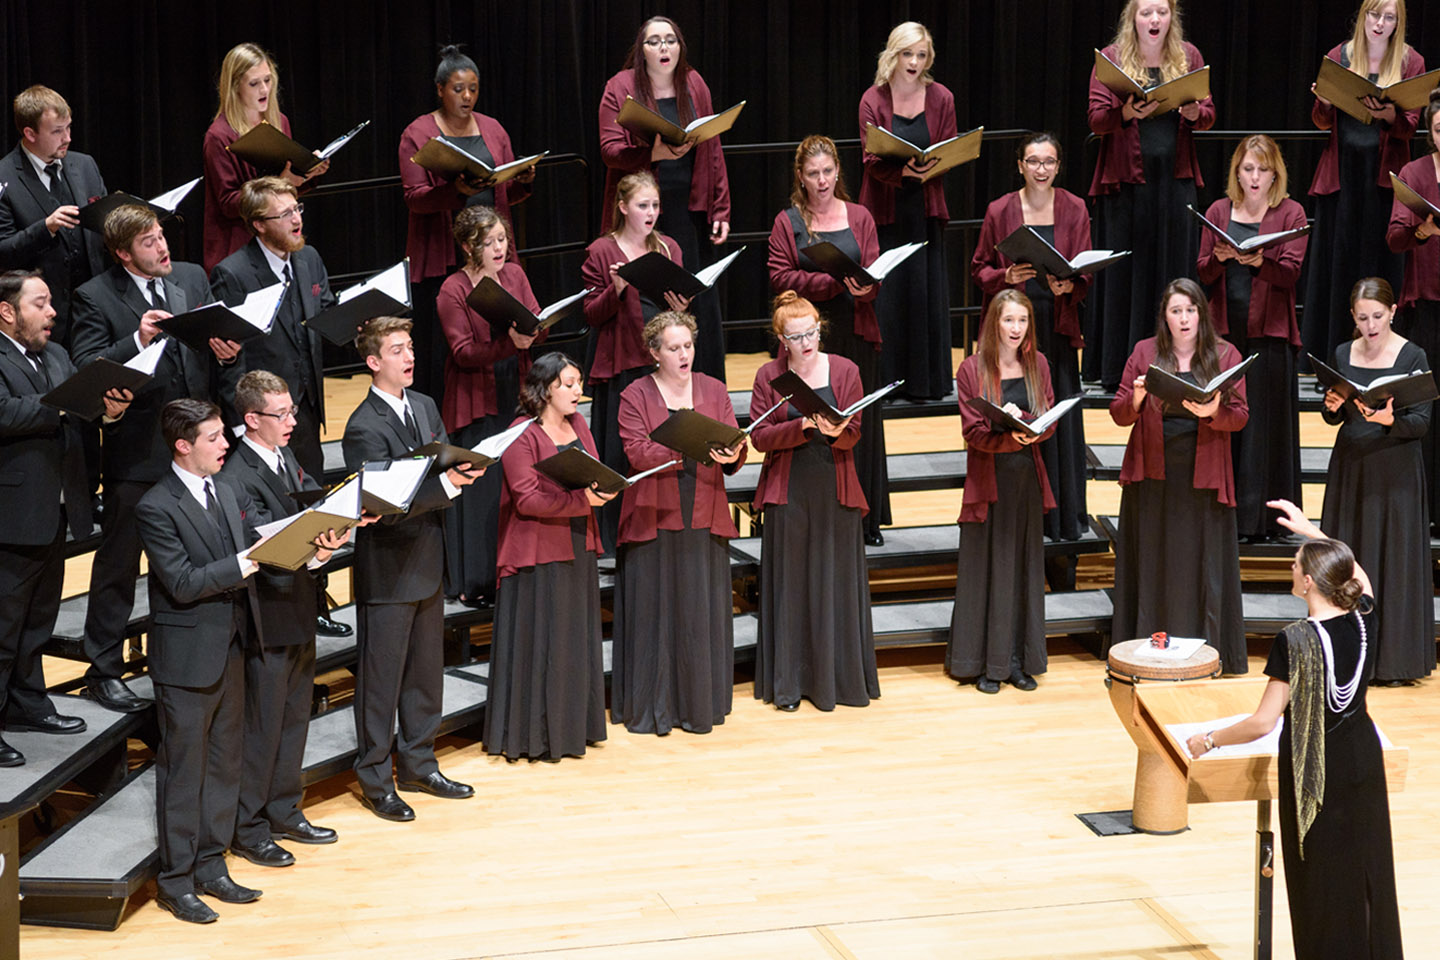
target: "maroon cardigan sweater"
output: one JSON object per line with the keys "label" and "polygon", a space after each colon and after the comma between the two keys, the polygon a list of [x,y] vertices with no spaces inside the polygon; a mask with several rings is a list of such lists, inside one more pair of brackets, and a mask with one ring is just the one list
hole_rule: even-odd
{"label": "maroon cardigan sweater", "polygon": [[[642,340],[644,323],[640,293],[633,285],[627,285],[623,295],[617,295],[608,268],[613,264],[624,264],[630,261],[613,236],[605,234],[587,246],[587,256],[581,268],[583,284],[591,291],[582,299],[586,322],[596,330],[595,352],[589,374],[591,380],[607,380],[625,370],[654,365],[653,361]],[[661,237],[673,263],[683,266],[683,258],[677,242],[669,237],[657,234]]]}
{"label": "maroon cardigan sweater", "polygon": [[[647,140],[619,125],[616,118],[627,97],[635,97],[634,74],[628,69],[615,74],[607,81],[599,107],[599,131],[601,155],[607,169],[602,205],[601,231],[610,231],[617,183],[627,174],[656,168],[651,161],[653,139]],[[730,221],[731,209],[728,176],[719,137],[713,137],[692,147],[695,156],[688,207],[690,211],[704,212],[709,222]],[[692,68],[688,71],[687,84],[694,119],[714,112],[711,94],[699,72]]]}
{"label": "maroon cardigan sweater", "polygon": [[[775,217],[768,245],[768,267],[771,285],[776,294],[790,288],[811,301],[826,301],[846,291],[843,283],[825,272],[804,270],[799,267],[799,254],[787,210],[783,210]],[[849,225],[861,250],[861,266],[869,266],[880,254],[875,222],[868,210],[856,203],[844,201]],[[873,304],[881,286],[877,282],[866,296],[854,300],[854,331],[879,351],[881,347],[881,335]]]}
{"label": "maroon cardigan sweater", "polygon": [[[678,478],[680,465],[647,477],[623,492],[619,528],[620,544],[654,540],[658,530],[684,530]],[[619,431],[631,469],[637,472],[655,467],[679,456],[675,451],[649,439],[650,433],[670,417],[665,402],[652,376],[643,376],[622,392],[618,416]],[[690,529],[707,529],[714,535],[727,538],[738,536],[730,511],[722,474],[732,474],[745,463],[749,445],[742,444],[740,459],[729,465],[698,466]],[[737,424],[725,383],[697,372],[692,374],[694,410],[733,427]]]}
{"label": "maroon cardigan sweater", "polygon": [[[536,463],[559,452],[538,422],[534,422],[501,456],[505,482],[501,492],[497,563],[497,577],[503,578],[534,565],[575,559],[569,519],[580,516],[587,517],[586,549],[599,554],[601,547],[597,523],[584,491],[569,491],[534,468]],[[585,450],[594,457],[596,450],[592,436],[582,416],[577,413],[569,418]]]}
{"label": "maroon cardigan sweater", "polygon": [[[894,200],[896,189],[902,184],[904,163],[863,152],[864,172],[858,201],[869,210],[878,225],[888,225],[894,222]],[[958,134],[953,95],[943,84],[933,82],[925,88],[924,110],[931,145],[950,139]],[[890,88],[887,84],[881,87],[871,86],[862,97],[859,106],[859,128],[863,144],[867,123],[893,132],[894,116],[893,100]],[[926,216],[948,221],[949,215],[945,198],[943,176],[937,176],[924,184],[923,190]]]}
{"label": "maroon cardigan sweater", "polygon": [[[411,158],[431,139],[441,136],[439,125],[430,112],[418,117],[403,131],[398,150],[398,161],[405,203],[409,211],[406,250],[411,262],[410,275],[413,282],[446,274],[460,262],[452,232],[454,216],[465,205],[467,197],[459,192],[454,182],[413,162]],[[515,157],[508,134],[498,121],[476,111],[474,115],[479,132],[497,165],[514,161]],[[530,186],[513,178],[494,188],[496,211],[507,223],[511,223],[511,207],[529,196]],[[508,259],[516,260],[516,251],[512,242]]]}
{"label": "maroon cardigan sweater", "polygon": [[[1295,310],[1295,289],[1308,245],[1308,235],[1265,249],[1260,269],[1252,276],[1249,312],[1242,328],[1245,337],[1270,337],[1288,340],[1294,347],[1301,345]],[[1223,335],[1230,332],[1226,294],[1226,263],[1213,257],[1217,238],[1202,225],[1197,265],[1199,280],[1207,285],[1211,317],[1217,333]],[[1303,227],[1307,221],[1305,210],[1295,200],[1287,198],[1264,214],[1258,230],[1263,234]],[[1232,202],[1223,196],[1207,209],[1206,218],[1222,229],[1228,229],[1232,213]]]}
{"label": "maroon cardigan sweater", "polygon": [[[972,277],[983,292],[981,315],[982,321],[992,298],[1002,290],[1009,288],[1023,291],[1025,284],[1006,284],[1004,274],[1013,261],[996,250],[996,246],[1024,223],[1020,192],[1016,191],[992,201],[987,208],[971,263]],[[1089,213],[1084,200],[1063,189],[1056,188],[1054,200],[1055,247],[1064,257],[1072,258],[1092,247]],[[1078,306],[1087,294],[1093,275],[1084,274],[1073,278],[1073,291],[1055,298],[1054,331],[1067,339],[1074,348],[1085,346],[1079,322]]]}
{"label": "maroon cardigan sweater", "polygon": [[[1138,342],[1127,362],[1109,411],[1116,425],[1133,427],[1128,440],[1119,481],[1122,486],[1146,479],[1165,479],[1163,419],[1162,403],[1148,393],[1139,413],[1132,408],[1133,380],[1146,372],[1156,355],[1155,338],[1151,337]],[[1199,421],[1194,474],[1192,480],[1194,489],[1214,489],[1220,503],[1232,507],[1236,505],[1230,434],[1246,426],[1248,415],[1244,378],[1241,378],[1211,419]],[[1229,368],[1242,360],[1239,353],[1229,341],[1219,340],[1220,368]]]}
{"label": "maroon cardigan sweater", "polygon": [[[216,116],[204,135],[202,151],[205,197],[203,216],[203,262],[207,276],[220,261],[248,243],[253,235],[240,216],[239,201],[240,190],[244,183],[264,174],[249,163],[242,160],[226,148],[240,137],[222,113]],[[280,130],[287,136],[291,135],[290,121],[282,112],[280,116]]]}
{"label": "maroon cardigan sweater", "polygon": [[[809,435],[787,403],[752,431],[751,440],[757,450],[765,454],[753,506],[759,510],[767,505],[788,503],[789,473],[793,449],[809,442]],[[856,414],[831,446],[836,472],[836,494],[840,505],[868,512],[868,508],[855,471],[853,449],[860,436],[863,411]],[[847,407],[864,396],[857,366],[852,361],[834,354],[828,354],[830,383],[839,408]],[[789,369],[788,353],[782,348],[779,356],[762,367],[755,376],[750,409],[756,411],[767,410],[778,402],[781,396],[769,382]]]}
{"label": "maroon cardigan sweater", "polygon": [[[1118,193],[1121,183],[1144,183],[1138,121],[1124,121],[1122,112],[1125,101],[1098,81],[1092,67],[1090,83],[1088,117],[1092,131],[1101,136],[1098,159],[1089,193],[1094,196]],[[1177,136],[1174,179],[1194,179],[1197,188],[1204,185],[1195,155],[1192,131],[1209,129],[1215,123],[1215,110],[1212,97],[1199,101],[1199,115],[1193,124],[1180,116]],[[1187,57],[1188,71],[1192,72],[1205,65],[1197,48],[1187,42],[1183,44]],[[1113,44],[1101,51],[1113,60],[1118,58],[1118,48]]]}
{"label": "maroon cardigan sweater", "polygon": [[[989,504],[996,502],[999,496],[994,469],[994,454],[1020,451],[1022,446],[1009,431],[997,431],[986,417],[966,401],[983,395],[982,370],[978,355],[972,354],[961,363],[956,376],[957,394],[967,454],[967,467],[959,523],[983,523],[987,518]],[[1040,452],[1040,441],[1051,438],[1056,428],[1052,425],[1030,448],[1041,490],[1043,510],[1048,511],[1056,506]],[[1044,355],[1037,353],[1037,362],[1047,409],[1055,403],[1049,365]]]}
{"label": "maroon cardigan sweater", "polygon": [[[1419,300],[1440,301],[1440,244],[1433,237],[1422,242],[1416,238],[1414,231],[1423,221],[1397,199],[1392,202],[1392,211],[1387,233],[1387,244],[1392,251],[1406,253],[1404,281],[1400,299],[1401,306],[1407,306]],[[1432,155],[1428,154],[1407,164],[1397,175],[1409,186],[1432,203],[1440,207],[1440,188]]]}
{"label": "maroon cardigan sweater", "polygon": [[[447,431],[451,433],[479,419],[499,412],[494,374],[494,364],[511,355],[517,355],[518,374],[522,382],[531,362],[531,350],[518,350],[507,333],[495,338],[492,326],[465,302],[475,286],[462,268],[449,276],[442,285],[437,300],[437,314],[450,351],[446,358],[444,395],[441,410]],[[534,313],[540,309],[523,268],[518,263],[505,263],[499,274],[499,285]],[[544,340],[548,331],[540,331],[536,344]]]}
{"label": "maroon cardigan sweater", "polygon": [[[1410,143],[1419,121],[1420,111],[1398,111],[1393,125],[1387,125],[1380,121],[1374,121],[1379,127],[1379,159],[1377,185],[1388,191],[1391,187],[1388,173],[1397,172],[1410,160]],[[1309,192],[1313,196],[1333,194],[1339,191],[1337,118],[1335,107],[1323,104],[1316,98],[1312,106],[1312,120],[1317,128],[1330,130],[1330,136],[1318,162]],[[1402,65],[1402,79],[1409,79],[1425,71],[1424,57],[1410,47]],[[1331,49],[1327,55],[1332,61],[1341,62],[1343,43]]]}

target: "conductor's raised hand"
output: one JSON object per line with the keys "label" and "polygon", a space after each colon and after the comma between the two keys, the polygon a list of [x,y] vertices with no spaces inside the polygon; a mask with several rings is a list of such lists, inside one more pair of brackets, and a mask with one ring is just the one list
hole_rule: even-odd
{"label": "conductor's raised hand", "polygon": [[1279,525],[1293,532],[1311,539],[1324,538],[1323,532],[1314,523],[1304,516],[1303,511],[1294,503],[1286,499],[1277,499],[1265,502],[1267,507],[1279,511],[1281,515],[1275,519]]}

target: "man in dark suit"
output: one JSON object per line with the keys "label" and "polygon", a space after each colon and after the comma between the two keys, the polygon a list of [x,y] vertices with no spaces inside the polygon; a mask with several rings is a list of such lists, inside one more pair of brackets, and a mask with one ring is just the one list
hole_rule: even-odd
{"label": "man in dark suit", "polygon": [[[310,824],[300,809],[303,792],[301,771],[310,715],[315,669],[316,584],[310,569],[319,564],[312,560],[310,566],[293,571],[264,566],[256,576],[264,640],[263,656],[252,650],[245,659],[245,686],[243,770],[232,852],[258,865],[280,867],[294,863],[294,856],[274,842],[278,837],[315,845],[336,842],[335,830]],[[285,380],[265,370],[251,370],[238,383],[233,402],[247,429],[220,474],[242,488],[256,505],[261,523],[282,519],[305,509],[290,493],[322,489],[313,475],[303,473],[288,444],[295,427],[295,406]],[[327,550],[337,549],[349,539],[348,533],[322,541]]]}
{"label": "man in dark suit", "polygon": [[20,93],[14,100],[14,119],[22,140],[0,163],[0,183],[8,184],[0,197],[0,269],[39,269],[50,291],[56,315],[54,340],[68,349],[71,345],[71,298],[73,289],[105,269],[106,260],[100,237],[79,227],[79,207],[106,195],[106,188],[93,158],[70,149],[72,113],[68,103],[55,91],[37,84]]}
{"label": "man in dark suit", "polygon": [[[110,709],[133,711],[147,707],[124,683],[123,641],[133,605],[141,548],[133,509],[149,486],[170,473],[171,458],[159,430],[160,412],[167,402],[181,398],[209,400],[218,378],[217,362],[233,362],[239,345],[212,340],[210,354],[197,353],[177,340],[167,339],[153,380],[140,390],[126,418],[103,429],[102,470],[106,508],[102,520],[102,540],[92,565],[84,644],[90,665],[86,673],[87,690]],[[80,366],[100,355],[124,364],[161,334],[156,322],[213,301],[203,270],[195,264],[171,262],[165,237],[153,211],[135,204],[114,209],[105,220],[106,245],[117,262],[109,270],[82,285],[75,293],[73,350]]]}
{"label": "man in dark suit", "polygon": [[[433,747],[442,714],[444,525],[440,511],[480,474],[453,469],[423,483],[406,515],[388,518],[357,533],[354,572],[360,658],[356,674],[354,711],[358,750],[355,766],[364,805],[381,818],[399,821],[413,820],[414,812],[395,792],[396,787],[449,799],[473,796],[472,787],[448,779],[439,770]],[[393,459],[427,443],[447,439],[435,402],[406,388],[413,382],[415,360],[409,320],[383,316],[367,321],[355,343],[372,374],[372,387],[347,422],[343,443],[347,470],[356,471],[367,461]],[[392,745],[397,755],[394,772],[391,763]],[[398,712],[399,735],[393,735]]]}
{"label": "man in dark suit", "polygon": [[[59,715],[46,690],[40,653],[53,630],[59,606],[64,569],[64,544],[67,525],[78,537],[91,530],[90,506],[77,431],[69,416],[41,403],[40,398],[76,372],[64,349],[50,340],[55,315],[47,286],[38,273],[12,271],[0,275],[0,499],[8,505],[5,522],[0,524],[0,713],[7,729],[67,734],[82,732],[87,726],[82,719]],[[0,767],[24,764],[21,753],[0,739]],[[116,396],[106,398],[106,417],[119,418],[127,405]]]}
{"label": "man in dark suit", "polygon": [[[289,445],[305,476],[322,477],[325,462],[321,446],[324,413],[322,338],[303,323],[335,303],[325,266],[318,252],[304,243],[302,208],[295,187],[281,177],[265,177],[247,181],[240,190],[239,212],[254,236],[249,243],[217,264],[209,277],[214,297],[232,306],[243,302],[246,295],[284,281],[289,284],[269,335],[247,342],[234,365],[226,368],[220,399],[229,424],[237,426],[242,415],[230,402],[240,377],[252,370],[266,370],[288,382],[297,411],[295,426]],[[328,619],[322,580],[317,608],[316,632],[330,636],[347,636],[352,632],[350,626]]]}

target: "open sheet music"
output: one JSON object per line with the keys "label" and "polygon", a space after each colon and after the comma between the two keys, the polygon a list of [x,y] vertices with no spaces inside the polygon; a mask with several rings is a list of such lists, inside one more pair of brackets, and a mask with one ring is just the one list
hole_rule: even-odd
{"label": "open sheet music", "polygon": [[1169,81],[1146,87],[1139,84],[1101,51],[1096,49],[1094,63],[1096,79],[1106,87],[1123,99],[1133,96],[1137,101],[1158,103],[1158,107],[1149,115],[1153,117],[1177,109],[1187,103],[1205,100],[1210,94],[1208,65]]}
{"label": "open sheet music", "polygon": [[904,379],[897,380],[874,391],[842,410],[838,410],[826,401],[793,370],[788,370],[771,380],[771,385],[778,393],[789,395],[791,404],[804,416],[821,416],[833,423],[839,423],[881,399],[904,383]]}
{"label": "open sheet music", "polygon": [[967,403],[983,414],[998,428],[1005,431],[1020,430],[1032,436],[1040,436],[1062,417],[1071,411],[1083,399],[1083,395],[1077,395],[1061,401],[1051,408],[1032,420],[1026,420],[1012,415],[1000,406],[982,397],[968,398]]}

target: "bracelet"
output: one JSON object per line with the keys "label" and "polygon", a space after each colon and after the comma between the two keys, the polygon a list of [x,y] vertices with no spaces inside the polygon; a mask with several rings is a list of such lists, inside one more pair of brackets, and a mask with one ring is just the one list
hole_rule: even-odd
{"label": "bracelet", "polygon": [[1213,737],[1211,732],[1206,732],[1203,736],[1203,742],[1206,748],[1207,752],[1216,749],[1216,745],[1214,742]]}

